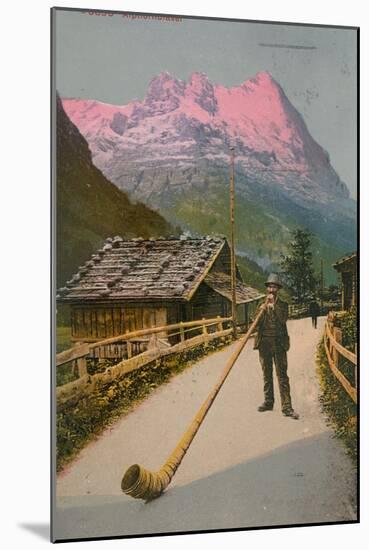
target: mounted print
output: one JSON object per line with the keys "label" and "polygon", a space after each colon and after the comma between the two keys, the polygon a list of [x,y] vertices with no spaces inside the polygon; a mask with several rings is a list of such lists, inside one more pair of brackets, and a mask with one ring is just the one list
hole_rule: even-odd
{"label": "mounted print", "polygon": [[357,246],[358,28],[65,8],[52,8],[52,240],[53,244],[52,433],[52,541],[63,541],[358,522],[358,479],[357,408],[360,378],[357,345]]}

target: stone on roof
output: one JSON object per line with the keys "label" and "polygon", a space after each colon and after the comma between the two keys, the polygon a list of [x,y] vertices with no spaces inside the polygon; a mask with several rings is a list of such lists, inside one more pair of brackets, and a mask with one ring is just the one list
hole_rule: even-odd
{"label": "stone on roof", "polygon": [[357,261],[357,252],[355,251],[337,260],[333,265],[334,269],[338,269],[346,264],[346,265]]}
{"label": "stone on roof", "polygon": [[58,292],[57,299],[62,302],[80,302],[138,300],[142,298],[152,300],[169,298],[174,299],[187,300],[195,288],[199,285],[219,254],[226,242],[224,238],[191,238],[167,239],[145,240],[139,237],[128,241],[117,236],[106,239],[102,248],[80,267],[77,273]]}

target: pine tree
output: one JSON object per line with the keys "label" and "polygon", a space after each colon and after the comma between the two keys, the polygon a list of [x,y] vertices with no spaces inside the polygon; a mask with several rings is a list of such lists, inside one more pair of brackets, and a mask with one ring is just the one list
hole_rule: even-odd
{"label": "pine tree", "polygon": [[282,273],[282,277],[287,285],[293,292],[296,299],[297,303],[302,304],[307,301],[312,293],[314,293],[317,282],[314,272],[312,262],[312,251],[311,253],[312,233],[301,229],[297,229],[292,234],[293,238],[288,247],[289,254],[285,255],[281,254],[280,266]]}

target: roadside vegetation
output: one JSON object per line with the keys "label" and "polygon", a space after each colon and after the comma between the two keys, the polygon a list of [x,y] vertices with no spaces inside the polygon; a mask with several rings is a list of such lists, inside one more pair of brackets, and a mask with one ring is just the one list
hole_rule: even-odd
{"label": "roadside vegetation", "polygon": [[70,348],[72,346],[71,335],[71,328],[68,326],[58,326],[56,329],[56,353],[59,353],[65,350]]}
{"label": "roadside vegetation", "polygon": [[[344,445],[350,457],[356,462],[357,458],[357,406],[346,392],[331,370],[326,357],[323,340],[319,345],[317,356],[318,373],[320,381],[321,391],[320,400],[323,411],[325,414],[329,425],[333,428],[335,435]],[[355,351],[357,323],[356,322],[356,311],[352,310],[341,317],[339,322],[343,333],[343,345],[351,351]],[[353,366],[347,361],[341,358],[339,369],[354,387],[355,379]]]}
{"label": "roadside vegetation", "polygon": [[[102,389],[97,388],[92,394],[81,400],[74,406],[61,411],[57,411],[56,423],[57,435],[57,472],[61,471],[70,461],[74,459],[87,443],[97,438],[107,426],[111,425],[120,418],[130,412],[155,389],[166,383],[174,376],[183,371],[203,357],[220,349],[231,342],[231,337],[224,337],[172,356],[164,357],[155,361],[112,382],[109,386]],[[95,367],[95,371],[104,370],[114,363],[106,360]]]}

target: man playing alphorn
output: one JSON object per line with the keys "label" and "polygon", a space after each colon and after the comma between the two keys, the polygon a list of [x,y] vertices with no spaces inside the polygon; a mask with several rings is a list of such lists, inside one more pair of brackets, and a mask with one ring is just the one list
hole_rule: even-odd
{"label": "man playing alphorn", "polygon": [[287,374],[287,352],[289,348],[289,338],[286,323],[288,316],[288,305],[278,297],[278,293],[282,285],[277,275],[272,273],[268,278],[265,284],[268,293],[266,301],[259,309],[264,312],[258,325],[257,332],[255,339],[254,348],[259,350],[259,357],[263,372],[264,386],[264,402],[258,408],[259,413],[272,410],[274,405],[273,370],[273,361],[275,366],[278,381],[283,415],[297,420],[300,416],[293,410],[291,400],[289,378]]}

